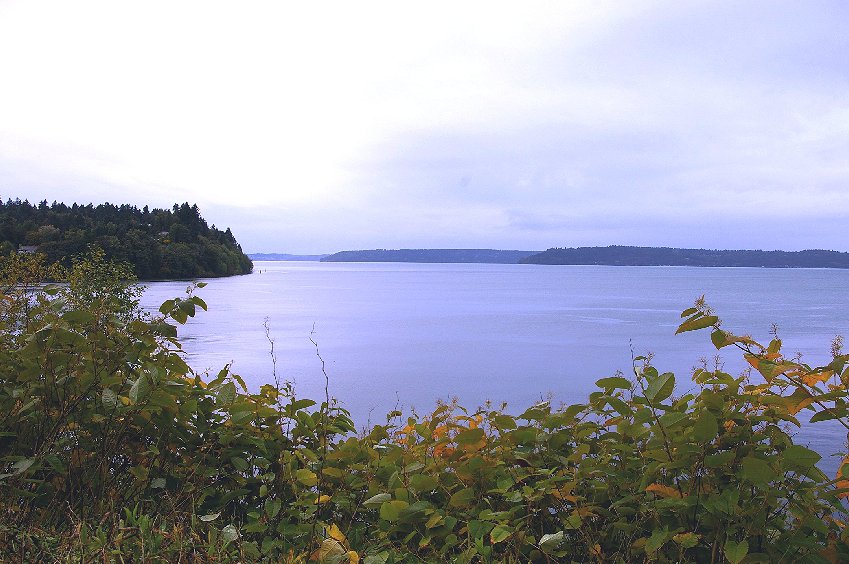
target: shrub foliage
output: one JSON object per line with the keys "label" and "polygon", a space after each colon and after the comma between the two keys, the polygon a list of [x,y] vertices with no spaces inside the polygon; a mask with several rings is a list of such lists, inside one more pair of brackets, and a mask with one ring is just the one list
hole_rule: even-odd
{"label": "shrub foliage", "polygon": [[725,330],[702,300],[683,313],[679,331],[708,330],[716,348],[737,347],[753,369],[737,377],[706,366],[694,371],[688,393],[677,393],[675,375],[658,371],[647,358],[635,358],[633,377],[603,377],[586,403],[557,407],[542,402],[518,414],[489,406],[471,412],[454,403],[442,404],[425,417],[389,413],[386,423],[357,434],[347,412],[327,397],[321,402],[299,398],[288,384],[267,384],[253,392],[226,366],[217,375],[197,374],[184,361],[176,328],[207,305],[190,288],[185,296],[166,301],[155,316],[139,312],[132,290],[113,283],[125,271],[95,255],[76,263],[64,288],[36,285],[46,274],[36,259],[12,255],[3,261],[0,290],[0,552],[18,560],[360,562],[376,563],[438,561],[481,562],[647,561],[700,562],[846,561],[848,554],[843,499],[849,492],[849,463],[833,478],[818,470],[819,454],[792,441],[802,413],[849,426],[847,359],[836,342],[831,363],[816,368],[783,355],[778,338],[765,345]]}

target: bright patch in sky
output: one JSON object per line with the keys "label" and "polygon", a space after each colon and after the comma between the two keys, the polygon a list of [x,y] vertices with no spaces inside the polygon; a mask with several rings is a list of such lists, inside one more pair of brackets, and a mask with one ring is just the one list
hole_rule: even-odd
{"label": "bright patch in sky", "polygon": [[849,4],[842,1],[696,2],[322,2],[58,2],[5,0],[0,9],[0,196],[34,201],[105,202],[169,207],[175,202],[197,202],[210,222],[231,227],[247,252],[330,252],[352,248],[471,247],[542,249],[554,246],[626,244],[720,248],[849,249],[845,225],[849,210]]}

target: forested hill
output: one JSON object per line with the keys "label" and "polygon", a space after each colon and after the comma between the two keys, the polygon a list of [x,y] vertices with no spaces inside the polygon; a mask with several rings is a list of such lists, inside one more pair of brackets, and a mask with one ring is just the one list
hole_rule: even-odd
{"label": "forested hill", "polygon": [[517,263],[522,258],[532,255],[537,251],[500,250],[486,249],[398,249],[394,250],[380,249],[370,250],[342,251],[322,258],[321,262],[400,262],[423,263],[488,263],[511,264]]}
{"label": "forested hill", "polygon": [[645,266],[744,267],[792,268],[849,268],[849,253],[825,250],[783,251],[743,250],[716,250],[621,246],[603,247],[552,248],[519,261],[527,264]]}
{"label": "forested hill", "polygon": [[0,200],[0,256],[16,250],[43,253],[49,262],[68,264],[73,256],[85,253],[91,244],[101,247],[108,258],[129,262],[140,280],[230,276],[252,272],[252,262],[243,252],[229,228],[223,231],[208,225],[201,216],[197,205],[175,204],[172,209],[152,209],[113,204],[87,205],[42,202],[37,205],[10,199],[4,203]]}

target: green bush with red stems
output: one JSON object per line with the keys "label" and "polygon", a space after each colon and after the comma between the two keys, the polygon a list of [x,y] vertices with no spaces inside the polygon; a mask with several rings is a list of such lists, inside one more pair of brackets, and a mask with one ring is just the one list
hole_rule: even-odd
{"label": "green bush with red stems", "polygon": [[[635,358],[633,377],[602,377],[586,403],[557,407],[542,402],[517,415],[489,405],[471,412],[452,402],[424,416],[390,413],[386,423],[357,434],[348,413],[328,396],[319,402],[298,398],[290,384],[266,384],[253,393],[227,366],[216,375],[196,374],[184,361],[176,328],[207,305],[190,288],[186,296],[166,301],[155,316],[138,309],[138,290],[126,283],[130,270],[95,253],[77,260],[69,272],[50,271],[34,257],[6,256],[0,269],[0,549],[4,561],[309,562],[837,562],[849,560],[844,500],[849,492],[849,464],[845,458],[836,477],[825,476],[817,467],[820,455],[792,439],[803,415],[849,426],[847,359],[835,341],[831,363],[815,368],[783,355],[777,337],[765,345],[725,330],[702,300],[684,312],[678,331],[707,330],[716,348],[736,347],[752,368],[738,377],[705,367],[694,370],[688,393],[677,394],[675,375],[658,371],[647,358]],[[38,284],[48,277],[68,280],[63,286]]]}

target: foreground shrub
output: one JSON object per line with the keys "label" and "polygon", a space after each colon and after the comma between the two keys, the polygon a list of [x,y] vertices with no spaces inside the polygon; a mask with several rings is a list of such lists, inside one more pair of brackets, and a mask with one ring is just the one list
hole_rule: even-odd
{"label": "foreground shrub", "polygon": [[357,436],[348,414],[327,397],[321,403],[299,398],[288,384],[267,384],[254,394],[226,367],[214,376],[195,374],[183,360],[176,327],[207,305],[193,293],[164,303],[156,317],[138,311],[133,290],[114,282],[127,273],[96,254],[77,262],[67,287],[38,287],[39,267],[11,256],[3,266],[0,319],[0,550],[12,560],[45,560],[421,562],[633,561],[702,562],[842,561],[849,557],[842,502],[849,489],[849,464],[832,480],[818,469],[819,454],[792,441],[800,413],[813,413],[813,421],[836,419],[847,427],[847,358],[836,343],[831,363],[816,368],[783,356],[778,338],[765,345],[719,328],[719,321],[701,301],[685,312],[678,332],[709,329],[716,348],[737,347],[753,369],[739,377],[705,367],[694,371],[689,393],[677,394],[675,376],[659,372],[646,358],[635,358],[634,377],[604,377],[586,403],[555,408],[543,402],[517,414],[490,406],[471,412],[451,402],[423,417],[390,413],[386,423]]}

